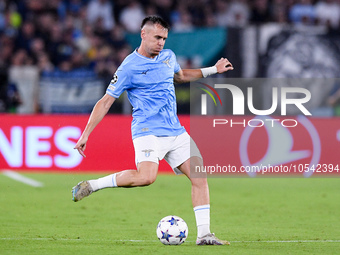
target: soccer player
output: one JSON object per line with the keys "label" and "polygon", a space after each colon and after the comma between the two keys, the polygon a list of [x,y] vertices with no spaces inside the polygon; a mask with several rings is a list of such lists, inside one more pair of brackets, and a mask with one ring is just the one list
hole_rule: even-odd
{"label": "soccer player", "polygon": [[163,19],[157,16],[148,16],[141,23],[141,45],[127,57],[118,68],[106,91],[106,93],[95,105],[84,130],[75,147],[81,155],[85,157],[84,151],[90,134],[106,114],[116,99],[126,90],[129,100],[133,107],[133,120],[131,126],[132,136],[135,152],[135,162],[138,170],[125,170],[94,180],[82,181],[72,189],[73,201],[78,201],[94,192],[104,188],[148,186],[156,180],[159,160],[165,159],[174,170],[175,174],[184,174],[190,179],[192,187],[192,199],[197,225],[197,245],[218,245],[229,244],[229,242],[220,240],[210,232],[210,206],[208,182],[206,176],[199,178],[190,177],[190,166],[203,166],[202,157],[196,145],[190,148],[190,144],[194,144],[187,132],[181,125],[177,116],[174,82],[183,83],[193,81],[217,73],[222,73],[233,69],[232,64],[225,58],[221,58],[214,66],[200,69],[181,69],[176,60],[175,54],[169,49],[162,49],[168,36],[169,26]]}

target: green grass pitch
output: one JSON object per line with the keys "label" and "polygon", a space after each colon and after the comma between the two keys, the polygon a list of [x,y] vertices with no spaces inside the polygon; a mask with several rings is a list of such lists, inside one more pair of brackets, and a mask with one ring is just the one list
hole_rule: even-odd
{"label": "green grass pitch", "polygon": [[[106,189],[95,193],[76,204],[71,199],[71,188],[81,180],[100,177],[104,175],[70,174],[22,174],[45,184],[43,188],[35,188],[0,175],[1,194],[0,199],[0,254],[122,254],[287,254],[340,254],[340,178],[209,178],[211,201],[211,229],[219,238],[231,241],[231,246],[208,246],[200,247],[195,245],[196,229],[190,194],[190,182],[183,176],[159,175],[155,183],[148,187],[129,189]],[[160,243],[156,236],[156,227],[159,219],[172,214],[180,216],[187,222],[189,229],[189,236],[185,243],[179,246],[166,246]]]}

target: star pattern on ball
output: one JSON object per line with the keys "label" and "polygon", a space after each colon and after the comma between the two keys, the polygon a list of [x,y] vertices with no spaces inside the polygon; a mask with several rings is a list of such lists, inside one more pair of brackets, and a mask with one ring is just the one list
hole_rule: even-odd
{"label": "star pattern on ball", "polygon": [[169,238],[173,236],[174,235],[170,235],[167,229],[165,232],[161,231],[162,235],[161,239],[166,239],[169,243]]}
{"label": "star pattern on ball", "polygon": [[176,223],[180,220],[174,218],[173,216],[170,220],[167,221],[172,225],[178,225],[178,223]]}
{"label": "star pattern on ball", "polygon": [[185,239],[186,237],[186,233],[185,235],[186,230],[184,231],[180,231],[180,233],[177,237],[176,235],[176,238],[180,238],[180,243],[184,237]]}

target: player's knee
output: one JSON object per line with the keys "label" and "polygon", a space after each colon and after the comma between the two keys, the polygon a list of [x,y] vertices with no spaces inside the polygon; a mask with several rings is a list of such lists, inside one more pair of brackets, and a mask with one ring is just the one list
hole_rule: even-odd
{"label": "player's knee", "polygon": [[145,186],[147,186],[155,182],[155,181],[157,177],[158,168],[158,164],[157,164],[153,162],[141,162],[138,166],[138,176],[140,184],[140,185]]}
{"label": "player's knee", "polygon": [[156,176],[146,176],[142,178],[142,182],[144,186],[148,186],[155,182],[156,178]]}
{"label": "player's knee", "polygon": [[191,178],[191,182],[193,186],[202,187],[206,186],[208,185],[207,178]]}

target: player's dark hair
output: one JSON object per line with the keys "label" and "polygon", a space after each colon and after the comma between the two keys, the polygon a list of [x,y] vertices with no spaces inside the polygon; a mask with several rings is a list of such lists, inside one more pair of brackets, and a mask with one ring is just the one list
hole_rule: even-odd
{"label": "player's dark hair", "polygon": [[141,29],[143,28],[145,24],[157,24],[161,25],[161,26],[169,31],[170,30],[170,26],[169,25],[164,19],[159,16],[155,15],[151,15],[144,18],[141,25]]}

